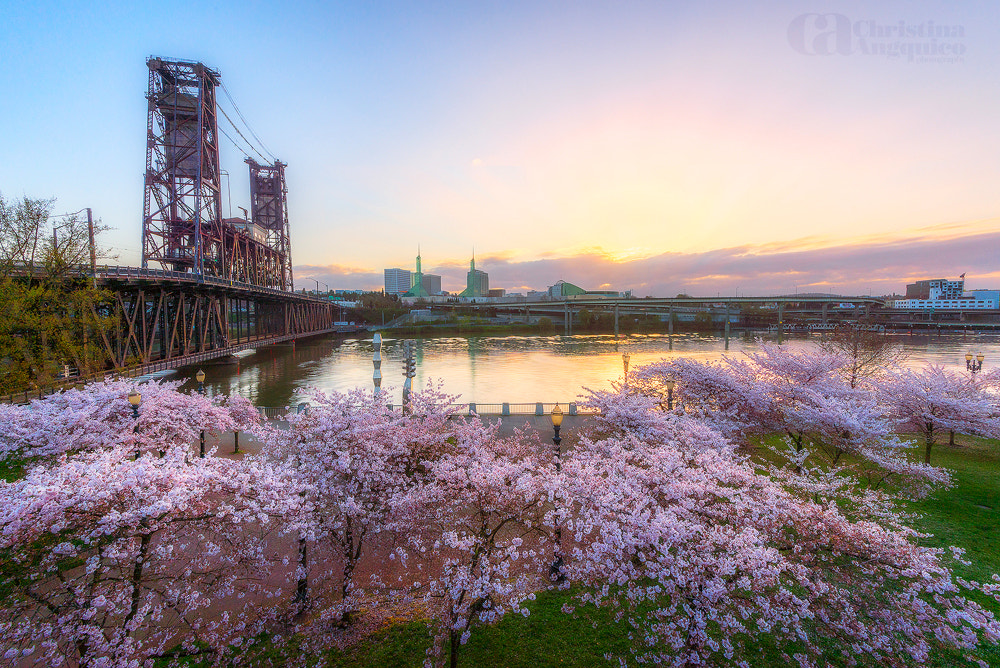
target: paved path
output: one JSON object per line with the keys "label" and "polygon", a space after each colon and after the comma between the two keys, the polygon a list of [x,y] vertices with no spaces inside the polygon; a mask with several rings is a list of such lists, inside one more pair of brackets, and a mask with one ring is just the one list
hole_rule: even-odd
{"label": "paved path", "polygon": [[[234,454],[234,432],[225,432],[215,435],[206,433],[206,450],[217,447],[217,456],[235,459],[242,458],[244,453],[259,453],[261,445],[250,433],[240,432],[239,443],[240,454]],[[489,421],[502,420],[500,434],[506,436],[511,435],[515,429],[522,428],[526,425],[538,432],[543,442],[550,440],[554,434],[550,416],[522,415],[502,416],[488,415],[481,418]],[[570,416],[564,416],[560,435],[563,440],[563,447],[570,447],[577,441],[576,434],[592,421],[592,416],[586,415]],[[194,452],[198,452],[199,444],[195,441]],[[274,422],[280,427],[285,422],[276,420]]]}

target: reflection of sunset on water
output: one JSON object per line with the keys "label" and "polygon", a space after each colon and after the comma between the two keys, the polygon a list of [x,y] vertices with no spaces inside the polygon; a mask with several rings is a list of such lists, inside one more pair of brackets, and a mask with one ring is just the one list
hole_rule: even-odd
{"label": "reflection of sunset on water", "polygon": [[[422,387],[430,380],[443,380],[445,392],[461,395],[460,402],[501,403],[567,402],[575,400],[584,387],[602,389],[623,376],[622,354],[628,352],[630,369],[669,357],[692,357],[705,361],[717,360],[727,353],[722,337],[692,333],[674,335],[672,351],[666,333],[615,338],[611,335],[593,335],[537,337],[454,337],[413,340],[417,369],[413,387]],[[237,393],[262,406],[291,406],[302,399],[301,390],[308,387],[342,391],[359,386],[373,388],[372,341],[368,338],[357,340],[316,339],[262,349],[241,359],[240,365],[208,367],[206,386],[214,392]],[[909,364],[933,363],[964,370],[964,356],[969,351],[985,353],[987,368],[1000,359],[1000,335],[950,335],[939,337],[894,335],[890,338],[906,350]],[[402,383],[402,339],[383,338],[382,386],[397,404]],[[739,355],[742,350],[756,348],[757,341],[733,335],[728,354]],[[793,349],[807,347],[819,341],[820,337],[790,339],[786,344]],[[192,376],[196,368],[183,369],[180,376]],[[192,379],[184,388],[197,386]]]}

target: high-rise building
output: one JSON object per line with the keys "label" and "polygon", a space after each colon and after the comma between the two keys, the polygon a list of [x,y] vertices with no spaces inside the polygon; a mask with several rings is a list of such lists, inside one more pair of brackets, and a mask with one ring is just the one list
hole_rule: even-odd
{"label": "high-rise building", "polygon": [[385,293],[390,295],[394,294],[399,295],[405,294],[411,287],[411,271],[398,268],[389,268],[384,270]]}
{"label": "high-rise building", "polygon": [[427,274],[426,273],[422,275],[422,284],[426,292],[430,295],[436,295],[442,292],[441,275]]}

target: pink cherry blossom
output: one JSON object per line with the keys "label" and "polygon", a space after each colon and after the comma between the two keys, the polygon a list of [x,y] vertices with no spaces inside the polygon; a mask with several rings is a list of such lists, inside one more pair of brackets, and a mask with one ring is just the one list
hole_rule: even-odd
{"label": "pink cherry blossom", "polygon": [[35,665],[135,666],[179,643],[186,649],[209,646],[222,657],[231,643],[258,635],[279,608],[267,600],[282,591],[266,581],[275,571],[264,536],[280,529],[282,518],[294,514],[299,501],[293,481],[261,462],[237,462],[216,458],[196,459],[186,464],[181,457],[122,457],[119,448],[97,448],[32,466],[22,480],[0,484],[0,546],[13,566],[3,583],[8,596],[0,608],[0,646],[6,654],[28,652]]}

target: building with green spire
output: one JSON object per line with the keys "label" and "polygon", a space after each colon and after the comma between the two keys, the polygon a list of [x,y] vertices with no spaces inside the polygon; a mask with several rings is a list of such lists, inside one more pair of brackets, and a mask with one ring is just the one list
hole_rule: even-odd
{"label": "building with green spire", "polygon": [[401,296],[415,298],[426,297],[430,296],[424,285],[419,244],[418,246],[418,253],[416,257],[416,270],[412,277],[412,284],[410,289]]}
{"label": "building with green spire", "polygon": [[488,274],[475,268],[474,254],[470,262],[470,269],[467,275],[467,288],[460,293],[459,297],[473,299],[486,297],[489,293],[489,283]]}

